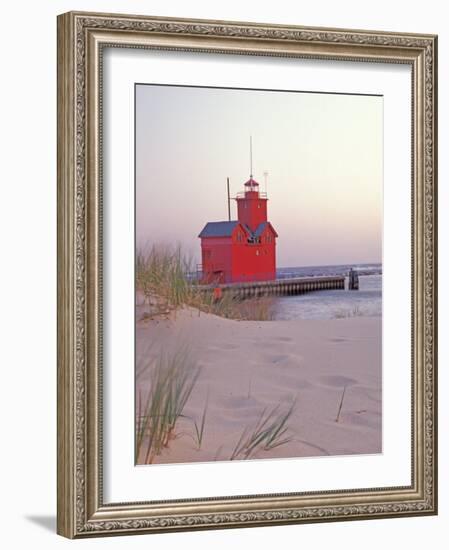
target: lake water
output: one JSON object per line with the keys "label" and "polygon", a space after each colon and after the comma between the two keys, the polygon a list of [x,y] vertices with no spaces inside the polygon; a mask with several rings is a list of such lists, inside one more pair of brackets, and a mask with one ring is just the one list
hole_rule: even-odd
{"label": "lake water", "polygon": [[294,296],[287,296],[277,297],[274,306],[274,319],[282,320],[301,319],[325,319],[342,318],[356,316],[382,316],[382,277],[380,264],[363,265],[323,266],[316,267],[286,268],[278,269],[278,278],[286,278],[296,276],[316,276],[347,275],[351,267],[359,273],[359,291],[338,290],[320,291]]}

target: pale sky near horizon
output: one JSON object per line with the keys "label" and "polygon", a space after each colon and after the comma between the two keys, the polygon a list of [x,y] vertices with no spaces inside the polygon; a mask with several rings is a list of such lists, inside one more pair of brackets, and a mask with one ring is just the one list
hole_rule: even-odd
{"label": "pale sky near horizon", "polygon": [[[382,262],[383,97],[310,93],[168,86],[136,85],[136,247],[154,244],[179,244],[200,263],[200,240],[197,236],[207,221],[227,220],[226,177],[230,177],[232,196],[243,189],[243,184],[249,177],[249,135],[253,141],[253,172],[261,191],[265,191],[264,172],[268,172],[268,218],[278,233],[277,246],[277,267]],[[232,201],[231,218],[236,220],[236,204]]]}

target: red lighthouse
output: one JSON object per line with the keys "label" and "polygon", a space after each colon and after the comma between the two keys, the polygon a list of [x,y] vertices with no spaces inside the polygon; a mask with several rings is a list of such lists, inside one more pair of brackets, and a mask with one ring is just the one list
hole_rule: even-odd
{"label": "red lighthouse", "polygon": [[228,221],[208,222],[199,235],[201,239],[203,282],[208,283],[221,283],[263,281],[274,280],[276,276],[276,255],[275,251],[277,234],[267,217],[267,195],[259,191],[259,183],[251,177],[244,185],[244,191],[236,195],[238,220]]}

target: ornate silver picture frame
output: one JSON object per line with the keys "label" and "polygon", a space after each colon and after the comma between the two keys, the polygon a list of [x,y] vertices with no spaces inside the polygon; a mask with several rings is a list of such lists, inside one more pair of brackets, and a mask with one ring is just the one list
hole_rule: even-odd
{"label": "ornate silver picture frame", "polygon": [[[301,27],[295,26],[72,12],[58,16],[58,473],[58,533],[68,538],[329,521],[428,515],[437,513],[437,36],[430,35]],[[356,487],[298,491],[292,480],[292,490],[272,493],[263,489],[253,494],[221,494],[187,498],[181,486],[178,497],[155,498],[150,488],[146,499],[112,501],[105,498],[107,448],[104,443],[108,409],[104,407],[106,361],[103,336],[105,308],[104,280],[108,277],[103,263],[105,178],[104,167],[104,93],[108,84],[104,79],[104,54],[110,49],[132,52],[166,51],[175,56],[185,52],[207,55],[239,55],[242,61],[260,57],[269,58],[274,63],[283,59],[318,60],[334,64],[337,70],[340,63],[401,65],[410,68],[410,160],[410,223],[406,228],[410,238],[411,309],[404,313],[409,321],[411,349],[399,359],[409,368],[410,447],[406,449],[411,483],[372,486],[368,481]],[[122,367],[134,371],[133,363]],[[398,226],[409,222],[397,219]]]}

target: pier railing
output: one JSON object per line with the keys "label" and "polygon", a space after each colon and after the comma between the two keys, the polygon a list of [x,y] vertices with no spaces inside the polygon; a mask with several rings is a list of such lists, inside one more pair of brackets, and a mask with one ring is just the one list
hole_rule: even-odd
{"label": "pier railing", "polygon": [[279,279],[271,281],[258,281],[220,284],[216,285],[198,285],[198,288],[205,291],[212,291],[217,288],[221,289],[221,293],[230,293],[234,297],[243,299],[248,298],[254,298],[266,296],[296,295],[311,292],[327,290],[345,289],[345,276],[328,276],[326,277],[306,277],[283,279]]}

